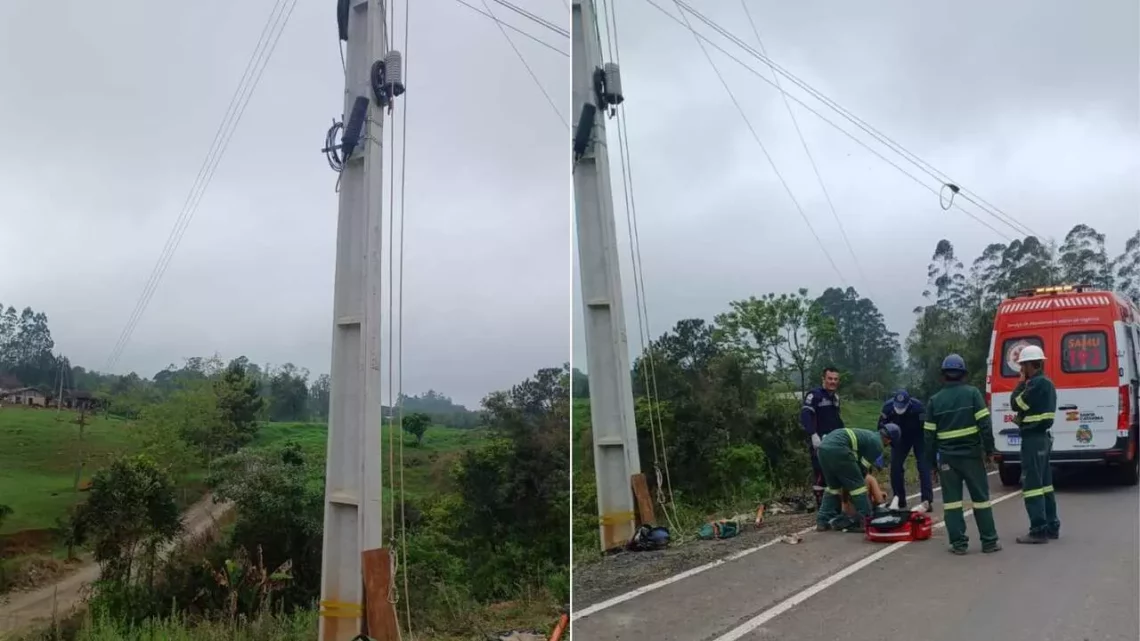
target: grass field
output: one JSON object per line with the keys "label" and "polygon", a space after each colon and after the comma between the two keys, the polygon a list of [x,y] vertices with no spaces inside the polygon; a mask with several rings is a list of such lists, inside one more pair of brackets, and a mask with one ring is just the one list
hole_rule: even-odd
{"label": "grass field", "polygon": [[[73,490],[75,467],[81,453],[84,457],[84,480],[119,456],[138,450],[139,436],[129,421],[90,415],[81,445],[75,412],[44,409],[0,408],[0,502],[14,509],[0,530],[0,536],[31,530],[46,530],[54,527],[56,519],[65,515],[75,499]],[[432,425],[418,447],[411,435],[403,434],[404,446],[405,477],[410,498],[437,491],[449,484],[449,467],[462,451],[469,448],[486,436],[485,430],[461,430]],[[270,423],[263,426],[254,447],[296,441],[308,453],[323,456],[327,441],[327,429],[324,423]],[[382,436],[385,447],[389,443],[386,426]]]}
{"label": "grass field", "polygon": [[77,413],[66,410],[11,408],[0,408],[0,502],[9,506],[14,510],[0,529],[0,534],[54,527],[57,518],[65,515],[75,499],[73,490],[76,465],[82,452],[84,456],[84,477],[89,478],[91,472],[111,462],[114,458],[137,449],[137,438],[126,421],[89,415],[83,443],[79,441],[79,428],[76,423]]}
{"label": "grass field", "polygon": [[[409,433],[394,434],[396,465],[399,464],[399,442],[403,439],[404,476],[408,498],[413,499],[451,489],[450,468],[464,451],[470,449],[487,436],[486,429],[457,429],[436,425],[429,427],[419,445]],[[327,447],[327,426],[323,423],[269,423],[262,427],[253,447],[261,447],[279,445],[291,441],[295,442],[309,455],[323,457]],[[389,427],[383,426],[381,435],[383,448],[389,448]],[[388,453],[384,452],[384,460],[388,462]]]}

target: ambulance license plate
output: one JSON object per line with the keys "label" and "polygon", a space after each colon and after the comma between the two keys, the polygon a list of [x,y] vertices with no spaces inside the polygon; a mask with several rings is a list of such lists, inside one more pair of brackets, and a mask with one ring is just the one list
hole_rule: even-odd
{"label": "ambulance license plate", "polygon": [[1011,446],[1019,446],[1021,440],[1020,436],[1008,436],[1008,444]]}

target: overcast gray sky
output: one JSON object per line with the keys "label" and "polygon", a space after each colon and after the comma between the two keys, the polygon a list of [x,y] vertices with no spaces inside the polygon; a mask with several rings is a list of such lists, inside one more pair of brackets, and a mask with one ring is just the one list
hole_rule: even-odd
{"label": "overcast gray sky", "polygon": [[[914,3],[902,0],[868,3],[747,1],[770,58],[989,202],[1058,242],[1076,223],[1087,223],[1106,234],[1110,253],[1116,255],[1140,223],[1140,11],[1135,0],[1086,3],[1028,0],[1001,2]],[[642,0],[616,2],[621,64],[652,337],[658,336],[683,317],[711,318],[734,299],[808,286],[813,294],[840,283],[690,33]],[[906,336],[926,281],[926,266],[938,239],[949,238],[967,266],[989,242],[1006,242],[956,209],[942,212],[936,197],[793,102],[796,115],[867,279],[860,279],[778,93],[711,47],[709,51],[849,283],[875,300],[891,328]],[[617,152],[611,154],[631,349],[638,344]],[[739,0],[689,2],[755,48],[756,43]],[[586,369],[580,292],[575,274],[575,365]],[[859,131],[812,98],[805,102],[854,133]],[[740,50],[692,18],[695,28],[735,53]],[[672,0],[654,0],[675,16],[680,14]],[[772,72],[759,61],[744,57],[769,78]],[[912,173],[923,175],[893,154],[883,152]],[[799,97],[807,95],[783,81]]]}
{"label": "overcast gray sky", "polygon": [[[11,0],[0,5],[0,225],[0,302],[47,312],[58,348],[80,366],[101,368],[138,297],[177,217],[274,1],[203,0],[183,3]],[[539,368],[563,364],[569,353],[570,224],[568,134],[493,22],[452,0],[413,1],[407,75],[408,132],[406,229],[405,392],[418,393],[433,388],[473,407],[487,393],[519,382]],[[299,3],[187,233],[117,369],[149,375],[185,357],[219,352],[226,359],[242,354],[260,363],[292,362],[318,373],[329,368],[337,180],[319,150],[332,117],[341,113],[343,82],[332,1]],[[558,106],[569,104],[569,59],[515,35],[514,40]],[[499,16],[567,52],[570,42],[491,3]],[[569,20],[559,0],[533,1],[529,10],[562,26]]]}

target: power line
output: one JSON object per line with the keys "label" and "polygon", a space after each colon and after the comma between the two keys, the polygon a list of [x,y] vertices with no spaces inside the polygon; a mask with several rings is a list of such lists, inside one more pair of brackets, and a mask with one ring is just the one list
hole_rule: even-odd
{"label": "power line", "polygon": [[717,77],[720,81],[750,132],[752,136],[771,166],[774,173],[783,186],[796,209],[833,269],[843,284],[847,286],[846,280],[815,229],[778,167],[757,133],[746,113],[709,53],[703,42],[681,8],[679,0],[675,0],[685,25],[694,36],[698,44]]}
{"label": "power line", "polygon": [[[554,32],[566,38],[570,37],[569,31],[550,22],[505,0],[491,0],[494,2]],[[484,0],[485,5],[487,0]]]}
{"label": "power line", "polygon": [[569,57],[569,54],[523,30],[499,19],[492,14],[482,10],[462,0],[454,0],[458,3],[495,22],[501,26],[511,30],[563,56]]}
{"label": "power line", "polygon": [[217,130],[209,151],[194,181],[172,230],[138,301],[106,362],[104,370],[109,372],[116,365],[156,290],[186,230],[189,225],[242,117],[296,5],[297,0],[278,0],[271,11],[224,117]]}
{"label": "power line", "polygon": [[[776,86],[776,84],[747,63],[695,30],[691,30],[695,36],[735,62],[753,75],[782,93],[817,117],[828,124],[877,157],[893,167],[919,185],[936,196],[940,195],[939,191],[882,154],[857,137],[841,127],[799,98]],[[952,206],[958,209],[974,220],[1008,241],[1013,240],[1008,236],[1002,233],[973,213],[954,202]],[[684,21],[671,14],[653,0],[643,0],[680,26],[685,27]]]}
{"label": "power line", "polygon": [[[624,104],[616,111],[617,129],[627,224],[630,241],[641,350],[647,359],[648,369],[642,368],[646,394],[650,400],[649,423],[653,448],[655,477],[658,502],[661,506],[667,520],[674,531],[679,531],[675,502],[664,434],[659,391],[652,345],[652,338],[645,286],[644,268],[640,248],[640,238],[632,168],[632,156],[629,146],[629,137],[625,109]],[[603,16],[606,26],[608,43],[612,38],[614,61],[620,69],[620,45],[616,6],[607,6],[603,3]],[[663,486],[667,487],[669,499],[666,503]],[[601,47],[599,35],[599,52]]]}
{"label": "power line", "polygon": [[[780,94],[783,103],[793,123],[796,133],[808,159],[828,206],[847,249],[850,254],[863,285],[869,289],[870,283],[863,270],[836,209],[832,198],[821,175],[816,162],[803,134],[794,111],[785,93],[781,90]],[[761,36],[745,0],[740,0],[743,9],[761,52],[766,54]],[[781,88],[778,74],[773,70],[773,77],[777,86]]]}
{"label": "power line", "polygon": [[[825,104],[878,141],[902,156],[932,178],[944,184],[957,184],[952,179],[892,139],[876,129],[827,96],[753,48],[723,27],[686,3],[678,0],[678,4],[715,31],[743,49],[753,57],[765,63],[776,72],[784,76],[805,91]],[[989,215],[1018,232],[1030,235],[1038,235],[1029,227],[1005,213],[992,207],[988,208],[981,205],[977,200],[966,198]]]}
{"label": "power line", "polygon": [[[500,21],[496,20],[496,24],[509,45],[525,68],[529,75],[561,122],[562,122],[564,127],[569,128],[569,124],[556,105],[521,52],[514,43]],[[487,0],[482,0],[484,7],[489,14],[493,15]],[[501,2],[501,0],[495,0],[494,1]]]}

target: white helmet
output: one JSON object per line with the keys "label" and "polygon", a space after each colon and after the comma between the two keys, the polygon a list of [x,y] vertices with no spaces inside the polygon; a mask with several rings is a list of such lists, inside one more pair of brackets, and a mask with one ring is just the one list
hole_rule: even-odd
{"label": "white helmet", "polygon": [[1041,347],[1034,345],[1026,345],[1021,351],[1017,359],[1018,364],[1036,361],[1042,361],[1047,360]]}

